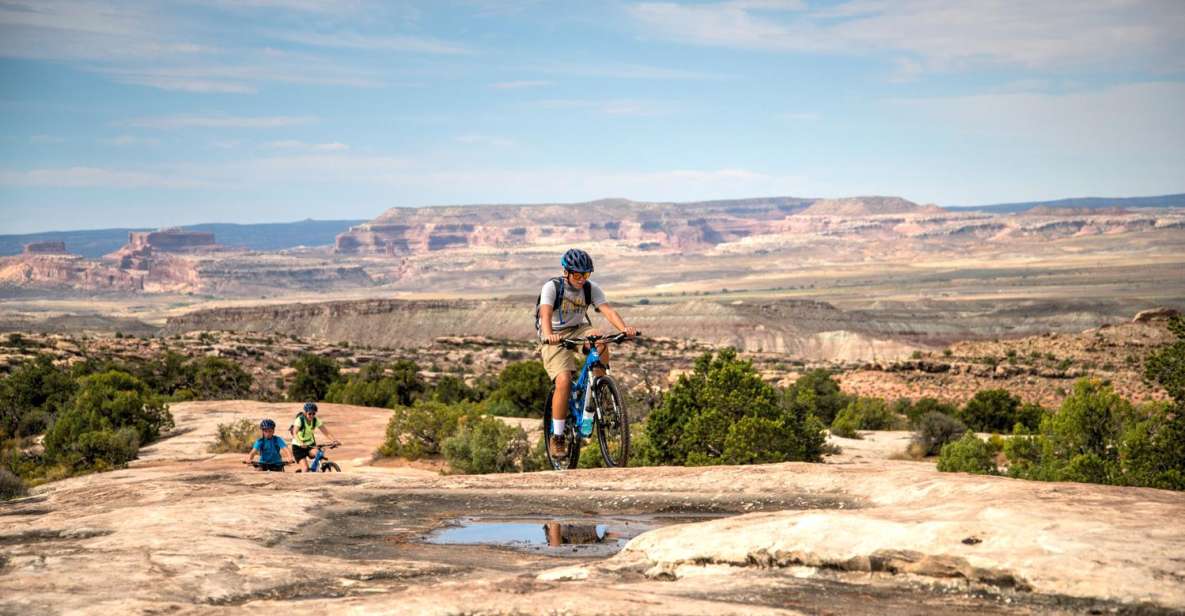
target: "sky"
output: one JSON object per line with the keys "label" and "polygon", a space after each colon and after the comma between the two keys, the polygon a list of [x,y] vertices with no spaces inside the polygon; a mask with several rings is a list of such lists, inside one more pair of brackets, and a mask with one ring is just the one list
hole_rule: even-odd
{"label": "sky", "polygon": [[374,217],[389,207],[482,203],[578,202],[607,197],[670,201],[771,196],[829,197],[894,194],[924,204],[965,205],[1087,196],[1136,196],[1185,192],[1185,0],[1012,1],[1008,0],[811,0],[621,1],[437,0],[421,2],[354,0],[0,0],[0,234],[69,229]]}

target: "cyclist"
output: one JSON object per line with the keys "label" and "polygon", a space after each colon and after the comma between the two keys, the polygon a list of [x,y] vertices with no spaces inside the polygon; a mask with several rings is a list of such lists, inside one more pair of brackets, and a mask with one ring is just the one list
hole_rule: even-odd
{"label": "cyclist", "polygon": [[316,445],[315,431],[318,429],[333,442],[337,442],[330,433],[322,420],[317,417],[318,408],[315,402],[308,402],[303,405],[302,411],[295,416],[292,423],[289,427],[289,432],[293,439],[291,450],[294,460],[302,465],[302,469],[296,472],[308,471],[308,460],[313,457],[312,450]]}
{"label": "cyclist", "polygon": [[[565,440],[564,429],[568,413],[568,401],[574,375],[584,363],[578,350],[565,349],[558,344],[562,339],[600,334],[592,325],[586,311],[590,305],[599,312],[618,330],[630,336],[636,335],[638,330],[626,324],[622,318],[607,302],[603,290],[588,278],[594,270],[593,260],[587,252],[574,248],[565,252],[561,259],[564,277],[549,280],[543,287],[538,302],[538,326],[540,338],[540,351],[546,371],[555,384],[555,394],[552,400],[553,435],[548,445],[554,457],[566,456],[568,445]],[[608,345],[597,344],[603,363],[608,361]],[[596,375],[604,376],[604,369],[599,366],[593,369]]]}
{"label": "cyclist", "polygon": [[254,442],[251,451],[244,462],[250,464],[258,454],[260,461],[260,469],[266,471],[283,472],[284,464],[282,453],[287,447],[283,439],[275,435],[276,424],[272,419],[266,418],[260,422],[261,437]]}

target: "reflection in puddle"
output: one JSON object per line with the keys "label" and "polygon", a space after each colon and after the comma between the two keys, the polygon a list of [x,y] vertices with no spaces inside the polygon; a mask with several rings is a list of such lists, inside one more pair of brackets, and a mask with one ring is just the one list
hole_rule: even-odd
{"label": "reflection in puddle", "polygon": [[452,545],[495,545],[556,555],[607,556],[616,553],[632,538],[644,532],[663,525],[700,521],[706,517],[666,516],[622,516],[609,518],[517,519],[481,520],[474,518],[462,518],[449,522],[447,526],[431,532],[425,538],[426,543]]}
{"label": "reflection in puddle", "polygon": [[557,547],[568,544],[591,544],[603,542],[606,538],[604,525],[586,524],[566,524],[556,521],[550,521],[544,524],[544,530],[549,547]]}

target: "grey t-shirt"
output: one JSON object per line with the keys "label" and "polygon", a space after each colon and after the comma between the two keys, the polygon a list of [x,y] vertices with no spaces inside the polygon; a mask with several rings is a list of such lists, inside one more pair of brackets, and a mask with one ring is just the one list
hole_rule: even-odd
{"label": "grey t-shirt", "polygon": [[[583,289],[578,289],[573,287],[565,281],[563,285],[564,289],[564,298],[559,309],[552,312],[552,331],[579,326],[583,323],[588,307],[585,302]],[[540,306],[554,305],[555,299],[555,284],[549,279],[544,285],[541,291]],[[591,300],[593,306],[599,306],[607,302],[602,289],[590,280],[584,283],[591,287]]]}

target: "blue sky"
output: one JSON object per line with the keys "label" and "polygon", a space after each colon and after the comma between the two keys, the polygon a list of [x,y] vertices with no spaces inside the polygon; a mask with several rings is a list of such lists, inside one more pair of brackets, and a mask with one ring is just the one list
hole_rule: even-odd
{"label": "blue sky", "polygon": [[373,217],[388,207],[462,203],[582,201],[609,196],[651,200],[690,200],[778,195],[808,196],[897,195],[919,202],[970,204],[1080,196],[1130,196],[1185,192],[1185,1],[1042,2],[921,0],[773,0],[564,2],[471,0],[424,2],[273,0],[144,1],[0,0],[0,234],[56,229]]}

